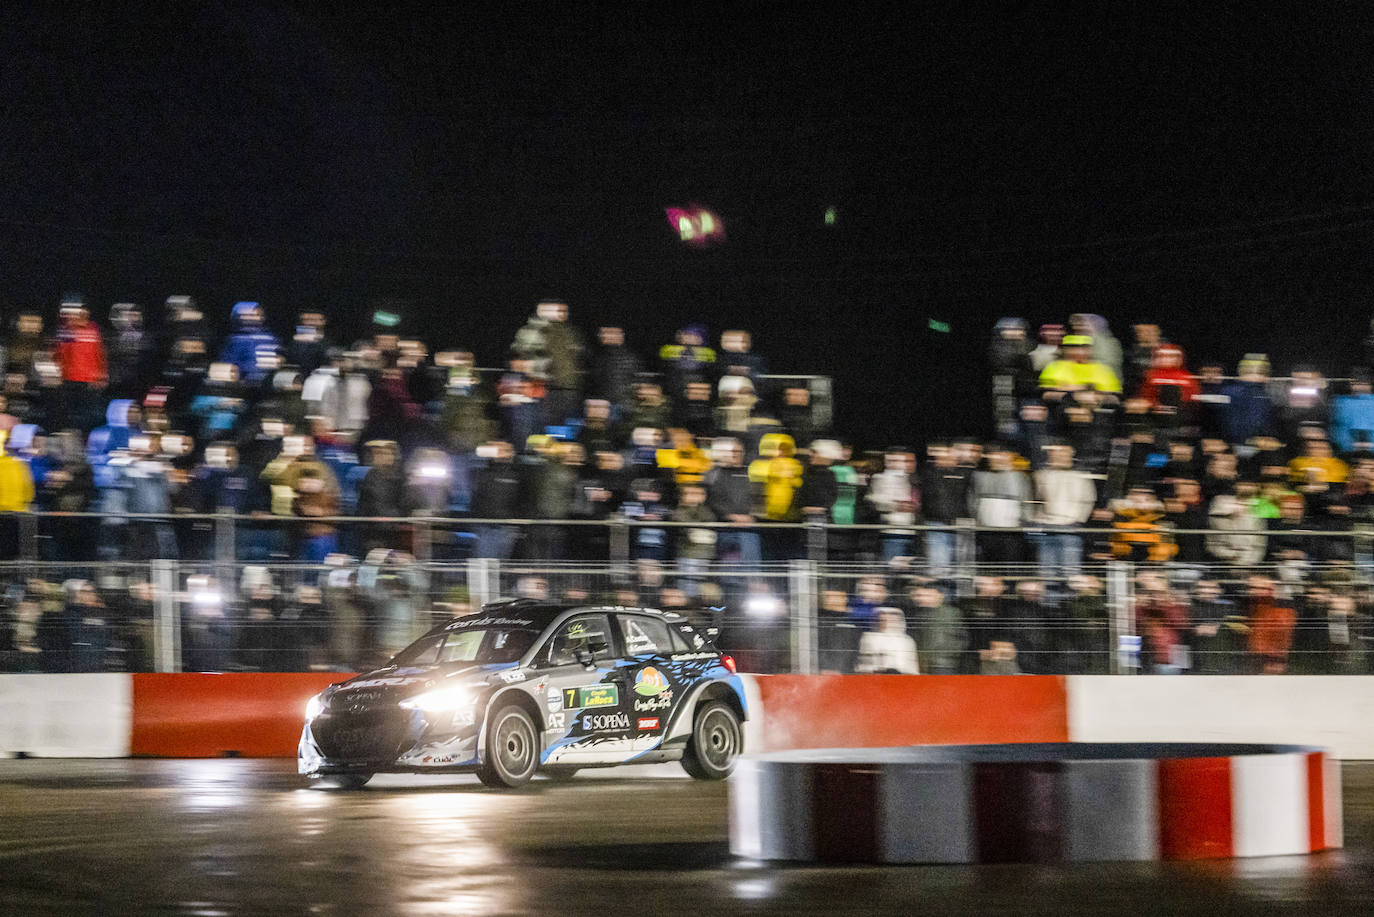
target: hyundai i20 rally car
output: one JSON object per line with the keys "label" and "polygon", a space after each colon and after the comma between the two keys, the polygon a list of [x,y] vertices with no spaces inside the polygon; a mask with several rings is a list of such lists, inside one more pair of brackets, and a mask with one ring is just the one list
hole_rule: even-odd
{"label": "hyundai i20 rally car", "polygon": [[482,611],[438,626],[396,655],[386,666],[332,686],[309,701],[298,751],[298,772],[336,786],[359,787],[377,772],[474,772],[489,786],[516,787],[530,780],[538,770],[553,778],[568,778],[579,768],[676,761],[698,779],[722,779],[743,749],[742,723],[747,715],[744,688],[733,661],[679,615],[638,608],[561,605],[519,600],[485,606]]}

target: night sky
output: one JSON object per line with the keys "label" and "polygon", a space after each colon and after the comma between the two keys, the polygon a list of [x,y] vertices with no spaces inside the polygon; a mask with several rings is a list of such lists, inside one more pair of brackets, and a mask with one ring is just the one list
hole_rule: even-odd
{"label": "night sky", "polygon": [[[987,427],[986,334],[999,315],[1058,321],[1074,310],[1104,313],[1122,338],[1133,320],[1154,319],[1197,360],[1268,351],[1281,371],[1301,359],[1343,376],[1369,326],[1374,226],[1374,8],[1359,3],[1012,5],[972,17],[965,4],[490,4],[443,11],[369,5],[349,14],[255,4],[139,4],[135,13],[12,8],[0,37],[0,267],[7,306],[55,306],[63,291],[82,291],[98,310],[125,298],[153,305],[172,292],[192,293],[217,317],[237,298],[259,299],[282,332],[301,307],[323,308],[341,332],[360,334],[373,307],[388,306],[435,346],[471,348],[490,366],[541,295],[564,296],[582,327],[618,319],[645,355],[687,322],[749,327],[776,371],[833,373],[842,432],[871,446]],[[662,215],[664,206],[707,205],[724,219],[729,240],[709,251],[684,247]]]}

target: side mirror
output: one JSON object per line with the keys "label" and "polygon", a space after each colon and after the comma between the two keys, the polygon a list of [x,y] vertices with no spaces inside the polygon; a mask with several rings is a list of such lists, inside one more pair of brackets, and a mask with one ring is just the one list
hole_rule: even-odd
{"label": "side mirror", "polygon": [[599,656],[609,655],[609,646],[604,642],[597,642],[578,648],[575,652],[575,657],[579,663],[585,667],[589,668],[593,666],[596,658]]}

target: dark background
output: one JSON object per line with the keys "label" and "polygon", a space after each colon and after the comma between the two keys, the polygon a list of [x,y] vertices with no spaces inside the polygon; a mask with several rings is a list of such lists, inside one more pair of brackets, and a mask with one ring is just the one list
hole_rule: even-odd
{"label": "dark background", "polygon": [[[54,307],[63,291],[82,291],[101,314],[113,300],[158,304],[171,292],[193,293],[217,321],[237,298],[258,298],[283,333],[299,308],[323,308],[341,333],[362,334],[373,307],[390,307],[433,346],[465,346],[494,364],[539,296],[565,296],[577,324],[619,320],[646,356],[684,323],[750,327],[775,370],[835,375],[841,431],[869,445],[987,428],[986,333],[1002,314],[1061,321],[1071,311],[1101,312],[1125,340],[1132,320],[1154,319],[1197,360],[1266,350],[1282,372],[1301,359],[1343,376],[1368,329],[1374,169],[1374,23],[1365,4],[1307,2],[1288,4],[1010,4],[972,13],[962,4],[472,4],[448,11],[370,5],[345,13],[243,3],[8,9],[0,36],[0,293],[7,305]],[[684,247],[665,220],[662,207],[692,202],[713,208],[727,225],[727,243],[708,251]]]}

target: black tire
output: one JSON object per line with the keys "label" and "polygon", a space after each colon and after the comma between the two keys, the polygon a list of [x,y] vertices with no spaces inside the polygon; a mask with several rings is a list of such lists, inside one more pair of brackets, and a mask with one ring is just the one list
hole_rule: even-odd
{"label": "black tire", "polygon": [[549,779],[556,782],[566,782],[572,779],[579,769],[573,766],[554,766],[544,768],[541,772]]}
{"label": "black tire", "polygon": [[531,717],[522,707],[512,704],[498,710],[488,718],[484,760],[477,772],[479,779],[487,786],[502,788],[514,788],[528,783],[538,768],[540,756],[539,733]]}
{"label": "black tire", "polygon": [[322,789],[349,791],[354,791],[362,789],[374,774],[367,774],[343,774],[331,775],[318,778],[315,787]]}
{"label": "black tire", "polygon": [[720,701],[709,701],[699,706],[695,713],[692,732],[681,761],[684,770],[694,778],[704,780],[722,780],[733,770],[736,758],[743,751],[743,735],[738,717],[730,706]]}

